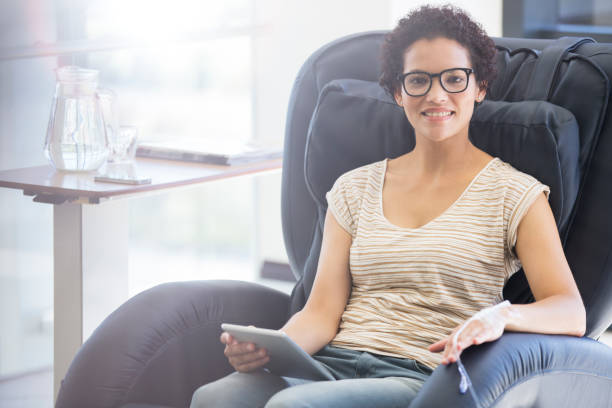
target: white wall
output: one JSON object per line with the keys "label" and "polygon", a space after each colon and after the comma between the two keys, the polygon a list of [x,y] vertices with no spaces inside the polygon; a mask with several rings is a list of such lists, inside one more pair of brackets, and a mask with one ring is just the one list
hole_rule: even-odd
{"label": "white wall", "polygon": [[[325,44],[342,36],[362,31],[385,29],[389,28],[390,0],[375,1],[371,0],[314,0],[307,2],[292,0],[259,0],[257,4],[257,21],[269,28],[255,43],[255,96],[256,137],[265,142],[280,144],[284,135],[285,119],[290,92],[295,78],[301,66],[312,53]],[[256,241],[260,260],[270,260],[280,262],[287,262],[282,236],[280,210],[280,173],[257,178],[258,224]]]}
{"label": "white wall", "polygon": [[[332,1],[314,0],[307,2],[292,0],[258,0],[256,4],[257,21],[267,27],[264,34],[256,40],[254,60],[255,65],[255,133],[258,139],[267,143],[280,143],[284,134],[285,118],[289,96],[296,74],[303,63],[313,52],[326,43],[342,36],[368,30],[390,29],[394,27],[398,19],[426,2],[410,0],[336,0]],[[288,262],[283,244],[280,213],[280,174],[257,178],[258,223],[256,240],[260,260]],[[457,0],[454,4],[467,10],[476,21],[480,22],[490,36],[502,36],[502,0]],[[444,4],[448,1],[431,1],[430,4]]]}

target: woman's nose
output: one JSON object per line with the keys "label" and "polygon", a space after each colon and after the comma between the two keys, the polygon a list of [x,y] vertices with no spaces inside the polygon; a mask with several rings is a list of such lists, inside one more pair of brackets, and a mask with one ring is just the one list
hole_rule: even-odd
{"label": "woman's nose", "polygon": [[436,102],[438,103],[442,101],[446,101],[448,98],[448,94],[441,85],[439,78],[433,78],[431,87],[427,95],[427,100],[432,102]]}

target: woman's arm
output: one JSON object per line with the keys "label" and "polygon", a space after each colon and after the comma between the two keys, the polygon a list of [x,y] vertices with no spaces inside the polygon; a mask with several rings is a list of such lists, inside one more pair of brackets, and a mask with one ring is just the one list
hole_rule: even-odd
{"label": "woman's arm", "polygon": [[501,305],[495,308],[485,309],[487,313],[476,316],[454,330],[450,336],[429,346],[430,351],[443,351],[442,364],[455,362],[463,349],[472,345],[494,340],[500,337],[504,330],[580,336],[584,335],[586,324],[586,316],[584,306],[563,251],[553,215],[546,198],[543,193],[531,206],[519,225],[515,250],[521,262],[536,302],[524,305]]}
{"label": "woman's arm", "polygon": [[586,313],[581,297],[564,254],[552,212],[545,196],[541,195],[533,204],[518,227],[515,250],[521,262],[536,302],[524,305],[511,305],[506,311],[506,330],[516,331],[583,336],[586,329]]}
{"label": "woman's arm", "polygon": [[347,304],[351,289],[351,279],[349,269],[349,254],[352,238],[350,234],[341,227],[328,209],[326,216],[320,256],[315,279],[312,290],[306,304],[302,310],[294,315],[285,325],[282,330],[307,352],[312,355],[319,350],[334,338],[338,330],[341,316]]}
{"label": "woman's arm", "polygon": [[[311,293],[304,308],[290,319],[281,330],[285,332],[288,336],[310,354],[314,354],[333,339],[337,332],[341,316],[347,303],[351,287],[351,280],[349,270],[349,252],[352,241],[351,235],[344,230],[328,210],[325,221],[324,230],[317,272]],[[239,372],[250,372],[266,364],[269,360],[266,350],[257,348],[255,344],[247,342],[242,343],[237,341],[228,333],[224,332],[221,336],[221,340],[226,346],[224,352],[232,366]]]}

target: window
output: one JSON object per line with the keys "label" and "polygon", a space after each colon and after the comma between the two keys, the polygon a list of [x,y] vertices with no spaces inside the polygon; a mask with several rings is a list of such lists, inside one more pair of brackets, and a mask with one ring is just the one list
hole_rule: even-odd
{"label": "window", "polygon": [[511,0],[503,0],[503,35],[510,37],[545,38],[558,38],[564,36],[580,36],[591,37],[600,42],[612,42],[612,3],[606,0],[523,0],[519,1]]}
{"label": "window", "polygon": [[[112,89],[118,94],[119,122],[138,126],[141,139],[200,138],[247,140],[253,138],[252,42],[259,29],[253,23],[253,0],[229,0],[218,2],[194,0],[151,1],[89,0],[55,0],[48,2],[8,2],[0,7],[0,45],[1,99],[0,168],[11,168],[46,164],[42,150],[54,84],[54,67],[73,64],[100,70],[100,86]],[[134,199],[130,203],[130,295],[163,281],[222,277],[240,279],[253,279],[253,219],[254,203],[252,178],[240,178],[164,194]],[[0,192],[4,216],[0,216],[0,260],[2,264],[0,295],[5,312],[0,314],[0,378],[49,366],[52,362],[52,206],[31,203],[31,199],[7,190]]]}
{"label": "window", "polygon": [[[79,64],[100,70],[100,85],[116,91],[120,124],[138,126],[140,141],[210,139],[248,141],[253,137],[252,102],[252,37],[257,33],[253,23],[252,0],[234,0],[222,2],[204,2],[197,0],[177,0],[170,2],[91,0],[87,2],[72,1],[66,2],[79,11],[64,14],[66,27],[71,27],[67,41],[85,52],[66,56],[62,62]],[[252,178],[213,183],[187,190],[130,200],[130,296],[163,281],[228,277],[251,279],[255,276],[251,265],[253,233],[253,195]],[[82,17],[74,21],[76,14]]]}
{"label": "window", "polygon": [[559,23],[563,24],[580,25],[600,27],[612,27],[612,3],[608,1],[594,0],[559,0],[557,10]]}

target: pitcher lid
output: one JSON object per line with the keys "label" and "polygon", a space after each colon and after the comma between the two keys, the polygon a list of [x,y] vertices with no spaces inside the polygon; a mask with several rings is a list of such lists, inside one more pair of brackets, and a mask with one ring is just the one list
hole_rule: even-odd
{"label": "pitcher lid", "polygon": [[99,71],[98,70],[82,68],[82,67],[71,65],[66,65],[68,66],[63,66],[56,69],[57,80],[63,82],[75,83],[78,82],[97,82],[98,80]]}

